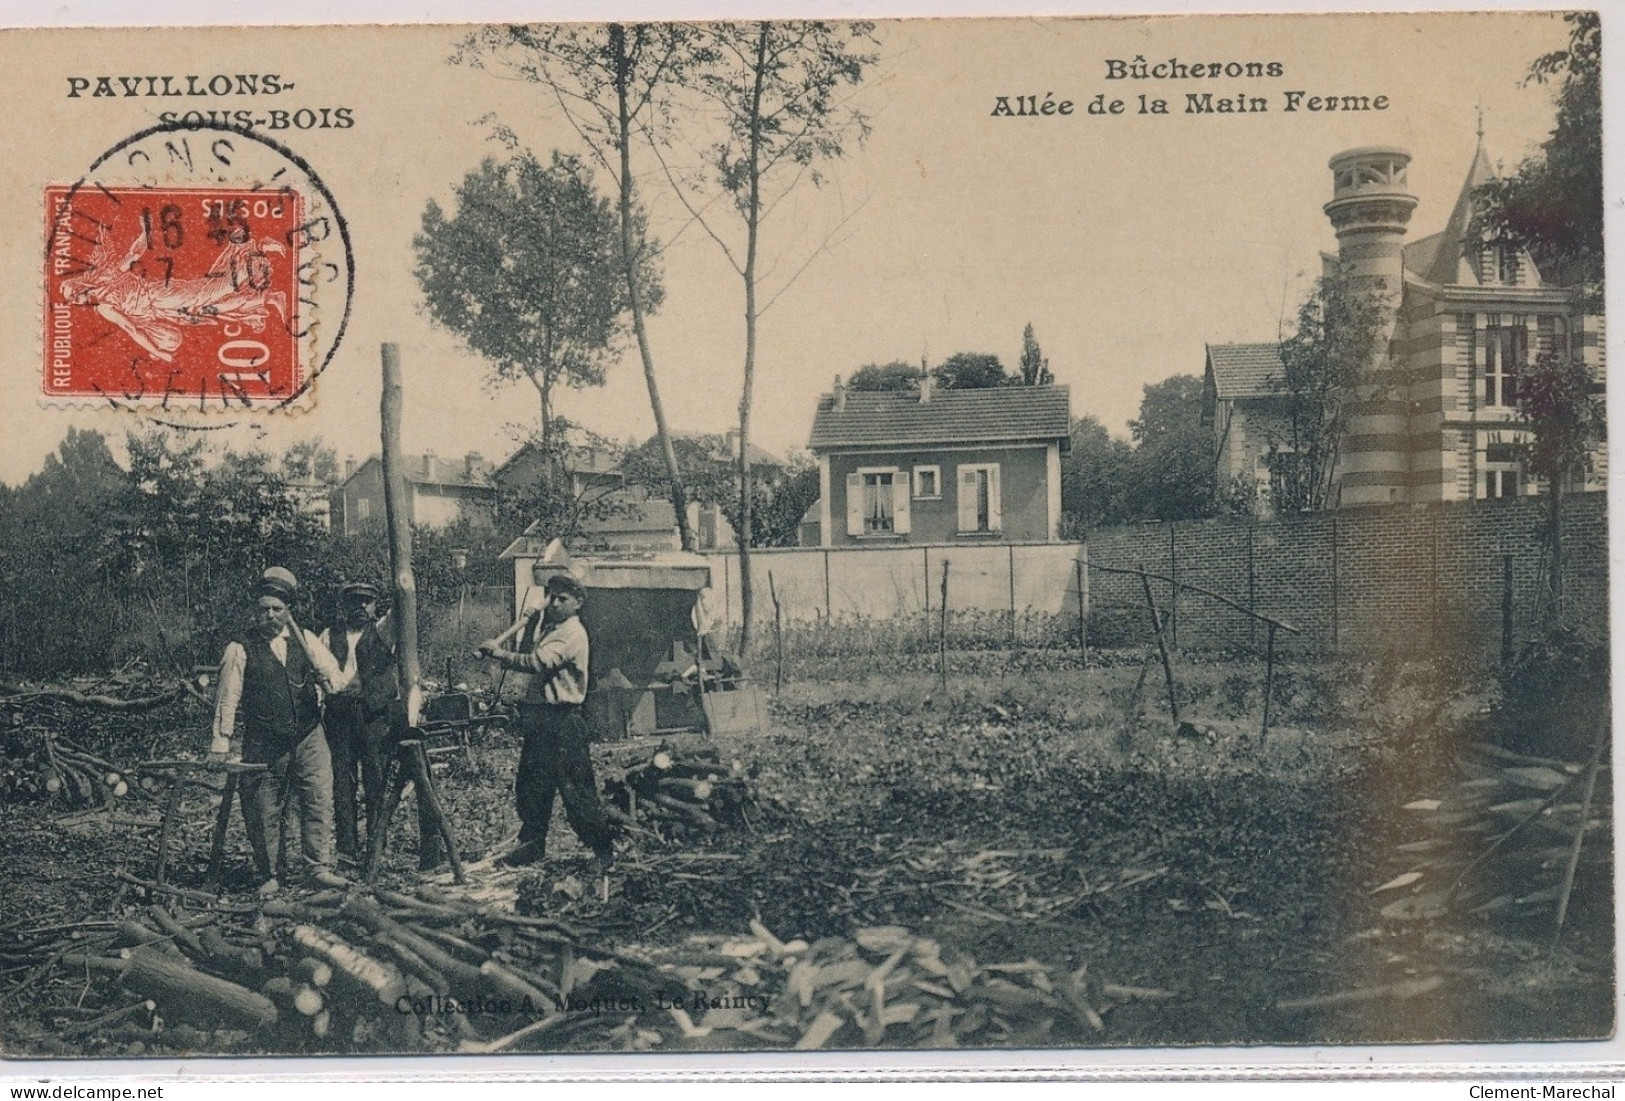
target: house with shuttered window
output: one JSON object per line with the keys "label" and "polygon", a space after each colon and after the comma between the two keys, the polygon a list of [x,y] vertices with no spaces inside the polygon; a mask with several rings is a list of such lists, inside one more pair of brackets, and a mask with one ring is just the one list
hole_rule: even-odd
{"label": "house with shuttered window", "polygon": [[[1518,377],[1542,355],[1576,358],[1588,368],[1596,395],[1602,396],[1606,379],[1603,317],[1584,312],[1575,290],[1549,283],[1527,250],[1470,234],[1476,191],[1496,176],[1480,132],[1476,154],[1441,231],[1408,239],[1412,211],[1420,205],[1408,182],[1409,152],[1392,146],[1367,146],[1344,151],[1331,158],[1333,198],[1323,206],[1339,242],[1338,253],[1322,255],[1328,273],[1342,269],[1366,281],[1387,303],[1382,345],[1373,363],[1374,387],[1353,404],[1340,452],[1335,504],[1341,507],[1500,498],[1545,493],[1543,481],[1528,470],[1524,453],[1529,434],[1518,413]],[[1248,503],[1259,516],[1272,514],[1283,469],[1294,461],[1278,343],[1207,345],[1203,421],[1213,429],[1217,459],[1217,490],[1223,497]],[[1565,488],[1574,491],[1606,489],[1606,444],[1597,440],[1586,471]]]}
{"label": "house with shuttered window", "polygon": [[809,443],[819,462],[821,495],[818,507],[819,546],[1058,541],[1061,503],[1060,458],[1070,448],[1070,396],[1065,386],[1047,385],[955,390],[936,387],[929,378],[918,390],[876,392],[847,390],[837,378],[834,390],[820,398]]}

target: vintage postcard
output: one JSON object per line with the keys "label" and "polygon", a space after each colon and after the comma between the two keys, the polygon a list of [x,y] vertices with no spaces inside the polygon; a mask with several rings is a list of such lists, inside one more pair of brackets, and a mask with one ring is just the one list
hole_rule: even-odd
{"label": "vintage postcard", "polygon": [[10,1060],[565,1053],[656,1060],[680,1053],[980,1052],[1066,1061],[1232,1048],[1376,1045],[1426,1061],[1437,1045],[1563,1042],[1555,1059],[1603,1061],[1616,1030],[1600,26],[1594,11],[0,30],[7,142],[0,183],[0,899],[0,1048]]}

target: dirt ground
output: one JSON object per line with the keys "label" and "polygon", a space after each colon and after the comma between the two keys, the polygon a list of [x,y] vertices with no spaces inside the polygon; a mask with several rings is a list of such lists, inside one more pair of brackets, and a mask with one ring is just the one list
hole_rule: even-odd
{"label": "dirt ground", "polygon": [[[580,888],[586,861],[560,817],[551,862],[512,885],[520,910],[565,918],[633,951],[677,945],[699,933],[738,933],[755,917],[782,939],[845,936],[867,926],[899,925],[984,961],[1034,960],[1165,995],[1115,1006],[1098,1032],[1055,1033],[1054,1044],[1146,1045],[1537,1040],[1606,1037],[1614,1028],[1613,894],[1608,830],[1593,831],[1560,937],[1548,903],[1398,920],[1382,912],[1405,888],[1379,890],[1407,867],[1400,847],[1428,836],[1410,803],[1447,794],[1491,696],[1460,668],[1290,665],[1279,674],[1273,728],[1260,740],[1260,671],[1252,660],[1179,661],[1183,735],[1173,734],[1157,668],[1131,726],[1123,714],[1140,669],[1138,654],[1084,670],[1070,653],[955,653],[945,695],[929,656],[898,659],[878,675],[872,659],[833,659],[800,670],[772,705],[768,730],[716,740],[751,776],[759,806],[751,828],[707,836],[636,834],[618,864],[607,905]],[[158,806],[152,797],[128,797],[115,814],[75,814],[14,792],[0,800],[0,877],[6,900],[0,927],[112,917],[129,899],[117,869],[150,876]],[[441,783],[466,856],[477,859],[515,828],[510,792],[517,740],[499,733],[447,759]],[[110,759],[131,761],[178,750],[202,724],[197,703],[115,722],[60,708],[54,718]],[[0,1022],[8,1051],[27,1051],[84,989],[73,977],[13,966],[0,977]],[[210,808],[204,795],[192,804],[175,883],[202,886]],[[413,878],[411,808],[399,817],[385,880]],[[5,750],[15,762],[26,752],[26,722],[15,723]],[[1595,804],[1606,819],[1610,785],[1602,783]],[[97,1054],[89,1040],[69,1053]]]}

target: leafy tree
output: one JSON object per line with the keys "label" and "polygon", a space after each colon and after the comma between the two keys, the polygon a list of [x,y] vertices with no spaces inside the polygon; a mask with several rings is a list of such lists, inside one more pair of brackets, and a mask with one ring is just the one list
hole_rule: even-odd
{"label": "leafy tree", "polygon": [[283,455],[280,465],[283,476],[291,481],[306,482],[318,482],[329,485],[338,484],[340,470],[337,451],[318,436],[293,443]]}
{"label": "leafy tree", "polygon": [[1020,378],[1007,374],[999,358],[993,354],[959,352],[948,357],[932,371],[932,376],[940,386],[946,389],[971,389],[1000,387],[1020,383]]}
{"label": "leafy tree", "polygon": [[672,91],[685,85],[695,67],[705,61],[694,25],[681,23],[603,24],[486,27],[470,34],[455,59],[483,69],[487,64],[549,89],[562,116],[571,124],[602,169],[615,181],[620,263],[630,314],[683,547],[692,551],[695,542],[682,503],[685,496],[659,389],[645,318],[659,307],[659,299],[646,296],[640,271],[651,263],[658,247],[644,232],[631,162],[635,133],[662,142],[671,126]]}
{"label": "leafy tree", "polygon": [[1053,382],[1053,375],[1050,370],[1048,358],[1043,356],[1041,348],[1036,338],[1033,325],[1029,322],[1023,330],[1023,344],[1020,362],[1020,372],[1023,383],[1030,386],[1049,384]]}
{"label": "leafy tree", "polygon": [[534,522],[544,539],[569,539],[577,533],[585,520],[607,518],[623,509],[612,488],[588,477],[576,478],[583,456],[590,453],[618,456],[620,448],[607,439],[561,417],[555,420],[554,431],[547,442],[535,436],[524,445],[540,453],[543,470],[559,472],[567,476],[526,482],[512,481],[500,487],[496,504],[496,530],[506,539],[515,538]]}
{"label": "leafy tree", "polygon": [[[414,242],[417,275],[432,319],[460,336],[471,350],[489,360],[499,383],[525,378],[536,388],[541,404],[541,437],[547,440],[553,423],[553,391],[559,383],[576,388],[601,385],[626,331],[630,295],[621,260],[620,224],[608,201],[597,196],[588,168],[576,157],[555,152],[546,166],[525,152],[501,162],[488,158],[456,188],[456,212],[449,216],[431,199]],[[643,245],[642,216],[632,228],[641,264],[634,281],[647,309],[659,304],[662,294],[658,273]]]}
{"label": "leafy tree", "polygon": [[1135,453],[1128,441],[1112,437],[1097,417],[1087,414],[1076,419],[1072,425],[1070,453],[1062,460],[1062,514],[1066,538],[1083,538],[1089,531],[1130,521],[1135,515],[1129,492]]}
{"label": "leafy tree", "polygon": [[1285,425],[1267,434],[1276,506],[1282,512],[1315,511],[1335,507],[1340,451],[1355,401],[1379,394],[1382,389],[1373,369],[1388,312],[1383,300],[1384,289],[1342,267],[1321,278],[1299,308],[1294,330],[1279,344],[1283,376],[1275,382]]}
{"label": "leafy tree", "polygon": [[[784,469],[759,462],[752,464],[753,547],[795,546],[800,518],[819,495],[817,465],[805,454]],[[678,455],[690,502],[719,507],[729,523],[738,531],[740,506],[737,488],[737,466],[730,437],[720,434],[681,434],[672,441]],[[664,491],[664,473],[658,450],[658,440],[653,439],[628,453],[620,466],[628,485],[658,494]]]}
{"label": "leafy tree", "polygon": [[1191,375],[1179,375],[1144,387],[1139,417],[1129,423],[1136,446],[1129,483],[1134,512],[1147,518],[1170,520],[1198,518],[1212,514],[1214,503],[1215,451],[1211,433],[1201,423],[1203,380]]}
{"label": "leafy tree", "polygon": [[1540,83],[1559,79],[1555,127],[1538,155],[1523,162],[1514,175],[1487,183],[1476,194],[1479,203],[1470,232],[1480,239],[1508,241],[1527,248],[1552,283],[1581,287],[1583,309],[1600,309],[1604,286],[1601,60],[1600,19],[1595,10],[1564,13],[1571,32],[1566,49],[1542,55],[1531,66],[1528,79]]}
{"label": "leafy tree", "polygon": [[883,364],[873,363],[867,364],[853,372],[846,384],[848,389],[858,391],[898,391],[917,390],[925,372],[922,366],[898,360]]}
{"label": "leafy tree", "polygon": [[711,183],[728,200],[745,240],[729,245],[709,215],[690,206],[740,276],[744,292],[745,350],[739,416],[739,517],[736,525],[741,575],[741,650],[748,652],[752,628],[751,549],[753,517],[752,471],[747,458],[755,384],[758,323],[765,306],[759,299],[762,229],[784,198],[802,182],[821,184],[820,164],[841,157],[851,141],[861,142],[868,133],[867,117],[845,97],[846,90],[859,84],[875,59],[872,23],[761,20],[756,22],[707,24],[702,32],[708,63],[696,73],[696,89],[719,115],[720,136],[711,144],[707,158]]}
{"label": "leafy tree", "polygon": [[98,667],[108,657],[104,627],[110,617],[107,560],[113,545],[111,533],[129,484],[100,433],[71,427],[55,453],[47,456],[42,469],[16,488],[0,486],[0,600],[3,604],[3,635],[0,639],[0,665],[35,674]]}
{"label": "leafy tree", "polygon": [[791,465],[773,482],[761,487],[754,508],[755,522],[753,532],[757,547],[789,547],[798,545],[801,519],[820,496],[819,471],[816,463],[805,455],[791,461]]}
{"label": "leafy tree", "polygon": [[1588,471],[1594,446],[1606,438],[1605,412],[1588,369],[1579,358],[1545,353],[1518,374],[1518,420],[1530,429],[1530,438],[1522,447],[1529,472],[1546,480],[1548,504],[1548,540],[1550,551],[1547,578],[1553,627],[1560,629],[1564,626],[1563,581],[1562,506],[1565,483]]}

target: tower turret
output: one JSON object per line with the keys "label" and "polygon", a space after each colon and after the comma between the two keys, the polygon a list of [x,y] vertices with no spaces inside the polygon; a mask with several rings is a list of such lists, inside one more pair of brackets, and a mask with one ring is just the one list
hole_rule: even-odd
{"label": "tower turret", "polygon": [[1405,149],[1389,146],[1365,146],[1344,151],[1332,157],[1329,163],[1334,179],[1334,198],[1323,207],[1339,239],[1339,258],[1354,274],[1382,281],[1384,293],[1397,297],[1403,281],[1403,242],[1409,219],[1419,200],[1408,191],[1407,170],[1411,157]]}
{"label": "tower turret", "polygon": [[[1370,352],[1373,373],[1386,369],[1404,282],[1404,239],[1409,219],[1419,200],[1408,189],[1407,175],[1410,153],[1394,146],[1364,146],[1340,152],[1329,161],[1334,183],[1334,198],[1323,207],[1339,240],[1339,259],[1345,270],[1379,297],[1386,307],[1384,322]],[[1401,442],[1408,436],[1408,402],[1388,386],[1375,382],[1358,394],[1352,406],[1341,451],[1338,500],[1344,505],[1387,503],[1408,500],[1407,448]]]}

